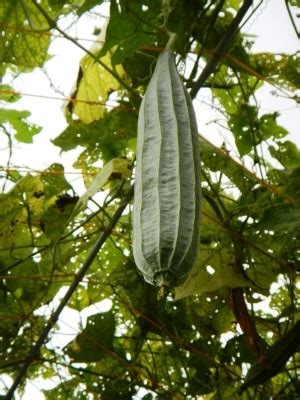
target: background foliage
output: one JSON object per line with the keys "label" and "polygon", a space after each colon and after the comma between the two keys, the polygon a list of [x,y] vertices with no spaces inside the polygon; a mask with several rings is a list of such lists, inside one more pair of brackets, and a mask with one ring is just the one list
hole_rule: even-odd
{"label": "background foliage", "polygon": [[[43,391],[46,399],[196,399],[227,399],[231,398],[254,399],[295,399],[300,388],[297,378],[299,335],[300,152],[286,129],[277,123],[279,112],[266,113],[261,110],[256,97],[257,90],[267,82],[284,95],[298,102],[297,91],[300,85],[299,54],[252,53],[250,39],[239,30],[214,72],[205,83],[212,95],[211,107],[217,108],[220,116],[218,123],[227,130],[233,146],[216,147],[200,135],[202,186],[203,193],[200,256],[189,277],[182,287],[177,288],[163,301],[158,301],[156,288],[146,284],[136,269],[131,253],[131,206],[126,208],[68,304],[69,309],[81,312],[105,299],[110,301],[108,309],[96,307],[85,323],[74,328],[78,333],[64,346],[53,346],[51,339],[58,335],[59,326],[54,326],[45,346],[31,364],[25,379],[56,379],[52,389]],[[81,146],[82,151],[73,167],[81,171],[86,187],[86,193],[77,193],[65,174],[63,165],[54,163],[41,173],[22,173],[2,164],[2,192],[0,196],[0,369],[3,377],[15,377],[50,316],[40,311],[51,305],[56,294],[71,283],[101,232],[105,230],[133,182],[137,117],[138,108],[159,53],[168,41],[165,27],[178,33],[177,63],[188,89],[194,88],[204,62],[208,60],[243,2],[234,0],[177,0],[173,1],[149,0],[110,0],[110,20],[105,31],[81,60],[76,88],[64,111],[69,126],[53,141],[65,153]],[[74,23],[85,13],[96,13],[101,0],[67,0],[15,1],[3,0],[0,6],[0,54],[2,83],[8,74],[17,76],[43,66],[50,57],[48,50],[54,30],[77,43],[58,27],[64,18],[72,16]],[[2,107],[0,111],[1,137],[13,153],[15,140],[30,144],[41,129],[29,120],[30,112],[13,109],[21,96],[3,82],[0,89]],[[300,6],[299,1],[286,2],[290,10]],[[118,103],[114,108],[105,106],[111,97]],[[251,19],[260,10],[252,7]],[[17,391],[22,396],[24,381]]]}

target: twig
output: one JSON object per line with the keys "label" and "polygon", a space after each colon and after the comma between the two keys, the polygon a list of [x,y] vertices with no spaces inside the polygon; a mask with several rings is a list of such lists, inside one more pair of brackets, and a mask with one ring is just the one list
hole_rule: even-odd
{"label": "twig", "polygon": [[287,11],[289,15],[289,17],[295,32],[299,40],[300,36],[300,32],[298,30],[292,14],[289,3],[288,4],[288,0],[285,0],[285,3]]}
{"label": "twig", "polygon": [[235,34],[238,28],[240,23],[245,15],[252,4],[254,0],[245,0],[242,6],[233,20],[225,33],[218,44],[214,52],[211,57],[208,61],[206,65],[198,79],[191,90],[190,94],[192,98],[195,98],[199,90],[208,77],[213,73],[217,65],[225,50],[228,46],[230,42]]}
{"label": "twig", "polygon": [[117,223],[123,212],[127,206],[133,195],[134,190],[132,186],[116,211],[106,229],[102,233],[79,271],[75,276],[74,280],[67,292],[54,312],[48,321],[38,340],[32,348],[22,367],[19,371],[12,385],[4,398],[5,400],[9,400],[13,399],[14,393],[21,382],[26,372],[30,365],[37,357],[41,348],[54,325],[58,320],[61,313],[85,275],[101,248]]}

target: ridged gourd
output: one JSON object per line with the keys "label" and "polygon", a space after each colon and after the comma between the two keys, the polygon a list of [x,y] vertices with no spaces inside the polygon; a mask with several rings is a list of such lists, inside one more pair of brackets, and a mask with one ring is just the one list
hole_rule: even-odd
{"label": "ridged gourd", "polygon": [[174,55],[172,49],[165,49],[158,58],[155,69],[143,98],[139,111],[137,145],[137,156],[135,178],[133,214],[133,255],[138,268],[142,273],[146,281],[158,287],[172,287],[179,286],[186,278],[194,263],[198,253],[200,221],[200,167],[198,134],[196,118],[191,98],[184,86],[176,68]]}

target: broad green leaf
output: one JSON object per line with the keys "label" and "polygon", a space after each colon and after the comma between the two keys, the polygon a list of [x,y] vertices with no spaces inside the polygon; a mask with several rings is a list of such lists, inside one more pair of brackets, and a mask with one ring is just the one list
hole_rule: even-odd
{"label": "broad green leaf", "polygon": [[285,235],[293,231],[300,232],[300,210],[297,208],[293,208],[285,204],[278,204],[271,208],[266,211],[262,219],[257,226],[258,229],[266,230],[275,231],[277,235]]}
{"label": "broad green leaf", "polygon": [[296,7],[300,7],[300,0],[288,0],[288,3],[292,4],[291,5]]}
{"label": "broad green leaf", "polygon": [[77,362],[94,362],[100,360],[108,355],[113,349],[113,338],[115,331],[115,319],[112,310],[110,311],[93,315],[88,318],[86,326],[81,333],[79,333],[75,339],[70,343],[69,343],[65,349],[65,353],[72,359]]}
{"label": "broad green leaf", "polygon": [[299,209],[300,201],[300,167],[289,169],[273,169],[269,172],[269,176],[271,180],[274,185],[276,184],[283,195],[286,202],[288,204],[296,205]]}
{"label": "broad green leaf", "polygon": [[275,158],[286,168],[293,168],[300,167],[300,151],[294,143],[290,141],[287,141],[283,142],[277,142],[278,149],[277,147],[277,149],[273,146],[269,146],[269,150],[271,155]]}
{"label": "broad green leaf", "polygon": [[[253,283],[252,285],[256,287],[256,291],[263,294],[263,295],[268,296],[270,287],[272,283],[276,282],[278,275],[280,271],[280,264],[276,259],[268,257],[268,249],[266,250],[266,254],[264,254],[264,248],[259,252],[259,244],[257,244],[257,250],[252,249],[252,253],[251,254],[253,258],[250,261],[250,267],[247,271],[247,276],[249,277],[249,281]],[[274,250],[270,248],[271,252]]]}
{"label": "broad green leaf", "polygon": [[[36,67],[41,67],[48,57],[47,53],[50,42],[50,35],[40,34],[34,31],[34,29],[39,30],[49,28],[49,24],[37,8],[32,2],[24,1],[23,2],[17,1],[3,0],[0,4],[0,24],[7,26],[0,38],[0,58],[2,63],[13,64],[28,71]],[[33,30],[29,28],[25,12],[30,19],[31,23],[34,26]],[[48,6],[47,0],[43,0],[41,3],[42,6]],[[53,10],[49,10],[50,17]]]}
{"label": "broad green leaf", "polygon": [[234,320],[235,322],[235,316],[234,316],[232,311],[227,304],[222,304],[216,312],[213,319],[213,326],[216,330],[217,332],[222,333],[230,331],[232,328],[232,324]]}
{"label": "broad green leaf", "polygon": [[282,183],[284,192],[291,202],[294,203],[299,209],[300,201],[300,167],[298,167],[290,170],[279,171],[283,174],[283,176]]}
{"label": "broad green leaf", "polygon": [[253,69],[269,80],[273,81],[277,85],[284,86],[291,90],[299,89],[300,83],[299,73],[300,59],[300,55],[299,51],[293,54],[287,54],[281,53],[277,54],[269,53],[258,53],[250,55],[251,64],[253,65]]}
{"label": "broad green leaf", "polygon": [[103,57],[109,51],[114,49],[111,60],[113,65],[121,64],[126,58],[132,58],[136,50],[141,50],[142,45],[144,46],[153,44],[153,37],[145,32],[149,28],[148,24],[153,26],[158,22],[157,18],[160,12],[161,3],[156,0],[151,0],[151,7],[149,1],[139,2],[141,1],[131,2],[129,6],[122,3],[118,4],[116,0],[112,0],[110,10],[110,18],[108,26],[104,45],[100,51],[99,57]]}
{"label": "broad green leaf", "polygon": [[238,149],[241,156],[243,156],[251,152],[254,146],[255,146],[261,141],[261,137],[258,136],[255,127],[256,122],[257,118],[257,108],[253,106],[246,104],[242,104],[237,111],[229,117],[229,126],[235,138],[236,145]]}
{"label": "broad green leaf", "polygon": [[[178,300],[192,295],[215,291],[225,286],[232,288],[241,287],[250,287],[254,285],[240,273],[234,271],[232,264],[232,258],[229,251],[225,248],[217,249],[200,249],[200,256],[198,261],[192,270],[187,279],[183,284],[183,285],[175,289],[175,299]],[[212,269],[213,273],[209,273],[206,269],[209,265]]]}
{"label": "broad green leaf", "polygon": [[[67,192],[72,188],[66,180],[64,176],[64,169],[62,165],[58,164],[52,164],[46,171],[39,176],[32,176],[28,175],[20,180],[13,190],[10,192],[10,196],[15,196],[19,206],[14,209],[18,210],[18,215],[12,217],[11,223],[15,224],[14,221],[18,221],[16,227],[24,225],[22,229],[28,225],[31,230],[31,225],[43,231],[49,238],[53,239],[58,238],[66,226],[74,206],[78,200],[77,196],[70,196]],[[12,198],[9,204],[13,206],[14,202]],[[3,195],[3,203],[5,200],[7,195]],[[24,199],[26,195],[26,200],[20,201],[20,199]]]}
{"label": "broad green leaf", "polygon": [[134,57],[129,58],[125,58],[122,63],[126,74],[130,79],[133,88],[139,88],[146,85],[150,80],[153,71],[155,66],[156,57],[149,51],[143,50],[145,51],[140,51],[136,53]]}
{"label": "broad green leaf", "polygon": [[2,109],[0,112],[0,124],[9,123],[14,129],[15,133],[15,137],[18,141],[26,143],[33,143],[33,136],[37,134],[41,131],[41,128],[34,124],[28,123],[27,119],[30,115],[30,112],[26,111],[20,111],[8,109]]}
{"label": "broad green leaf", "polygon": [[91,296],[90,298],[89,292],[85,287],[81,286],[79,286],[76,291],[73,295],[68,303],[68,306],[76,310],[80,311],[87,307],[91,305]]}
{"label": "broad green leaf", "polygon": [[41,175],[41,179],[44,185],[44,190],[47,201],[51,202],[53,196],[64,194],[72,188],[70,184],[66,179],[64,172],[64,166],[58,163],[54,163],[47,168]]}
{"label": "broad green leaf", "polygon": [[102,159],[104,163],[109,162],[112,158],[124,156],[128,150],[134,150],[137,127],[137,113],[133,112],[129,112],[130,108],[128,102],[123,106],[117,107],[111,111],[105,112],[101,120],[86,124],[80,121],[71,122],[63,133],[53,140],[53,143],[58,146],[64,151],[68,151],[79,146],[86,148],[86,152],[82,155],[84,160],[80,159],[76,166],[83,169],[83,173],[87,169],[84,162],[89,166]]}
{"label": "broad green leaf", "polygon": [[208,168],[212,171],[222,171],[239,189],[243,193],[248,193],[251,189],[258,181],[254,174],[238,162],[231,158],[229,154],[221,149],[215,146],[208,141],[201,137],[200,138],[200,150],[201,160],[205,165]]}
{"label": "broad green leaf", "polygon": [[18,298],[18,301],[24,311],[26,310],[29,312],[33,307],[36,308],[50,300],[59,287],[59,285],[52,287],[50,292],[50,286],[47,278],[51,273],[52,265],[49,259],[37,263],[33,261],[25,261],[20,265],[13,269],[13,273],[7,279],[7,286],[11,292]]}
{"label": "broad green leaf", "polygon": [[288,131],[284,128],[276,124],[276,118],[280,115],[277,113],[273,113],[275,114],[266,114],[261,117],[259,121],[260,131],[263,140],[265,140],[271,137],[277,138],[281,138],[287,135],[288,135]]}

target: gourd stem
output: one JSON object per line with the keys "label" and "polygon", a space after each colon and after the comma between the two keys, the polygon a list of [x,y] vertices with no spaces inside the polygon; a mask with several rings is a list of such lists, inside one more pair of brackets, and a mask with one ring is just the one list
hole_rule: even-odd
{"label": "gourd stem", "polygon": [[169,49],[174,50],[174,47],[177,40],[177,34],[174,32],[167,31],[168,36],[169,34],[169,39],[166,45],[165,49]]}

